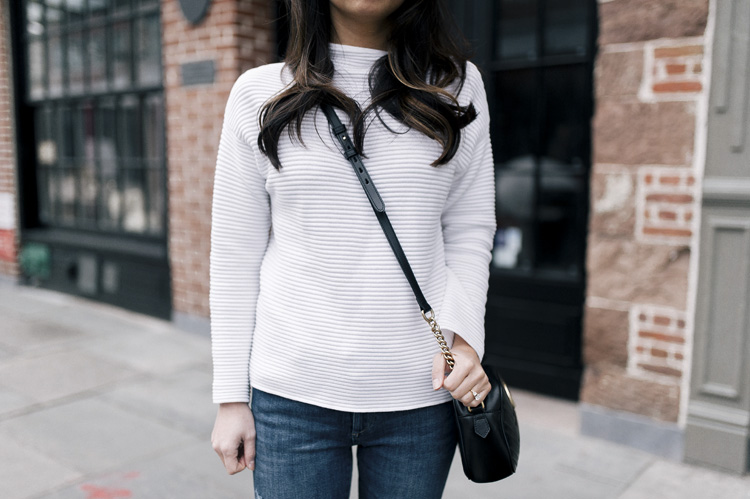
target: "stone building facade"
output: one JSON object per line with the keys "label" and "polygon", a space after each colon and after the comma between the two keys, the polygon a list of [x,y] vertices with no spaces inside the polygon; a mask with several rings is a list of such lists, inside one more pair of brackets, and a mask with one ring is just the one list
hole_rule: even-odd
{"label": "stone building facade", "polygon": [[[700,188],[705,137],[702,109],[707,98],[708,72],[703,69],[711,38],[706,34],[709,12],[708,2],[701,0],[685,2],[650,2],[619,0],[600,3],[599,53],[595,70],[596,112],[593,124],[593,151],[591,208],[587,258],[588,275],[584,333],[585,374],[581,392],[586,428],[593,432],[611,432],[619,422],[617,410],[675,424],[685,424],[685,385],[689,380],[694,311],[690,301],[696,278],[690,262],[696,258]],[[681,455],[681,435],[676,431],[666,448],[675,455]],[[612,428],[603,427],[602,414],[610,415]],[[648,439],[664,450],[665,439],[653,440],[653,434]]]}
{"label": "stone building facade", "polygon": [[[713,392],[700,387],[731,385],[731,379],[750,379],[741,361],[729,375],[714,366],[721,360],[710,352],[726,352],[729,344],[747,349],[748,321],[727,324],[728,335],[719,334],[700,297],[721,296],[715,279],[743,279],[743,273],[710,273],[719,247],[706,242],[706,186],[712,140],[712,101],[723,98],[712,85],[718,72],[711,62],[732,48],[735,60],[749,51],[740,45],[750,13],[741,0],[590,0],[598,37],[592,66],[594,114],[591,123],[588,220],[585,237],[585,291],[580,328],[580,407],[583,433],[618,441],[677,459],[686,459],[738,472],[746,472],[750,405],[747,383]],[[213,171],[224,106],[233,82],[244,70],[277,59],[277,3],[269,0],[212,0],[205,17],[194,25],[184,16],[178,0],[159,0],[162,84],[147,91],[164,96],[166,232],[132,251],[140,258],[164,253],[168,289],[168,317],[182,328],[208,333],[208,261]],[[20,146],[18,106],[29,105],[19,96],[27,82],[13,62],[24,62],[24,13],[3,2],[0,14],[0,275],[7,282],[28,283],[21,262],[27,242],[56,242],[39,234],[32,221],[34,199],[23,179],[34,166],[34,151]],[[81,282],[87,274],[103,285],[128,271],[128,258],[104,243],[93,243],[85,252],[99,256],[65,268],[78,285],[60,289],[107,301]],[[739,168],[730,182],[709,182],[714,197],[723,199],[722,209],[747,204],[747,170]],[[750,259],[743,223],[731,221],[734,255]],[[737,450],[729,458],[701,443],[728,437]],[[735,282],[735,288],[744,293],[737,304],[746,318],[750,293]],[[734,139],[730,161],[744,161],[738,141]],[[739,95],[733,106],[747,106],[747,96]],[[726,31],[738,34],[726,40],[714,34]],[[114,24],[127,18],[108,12]],[[492,2],[472,0],[477,10]],[[715,434],[707,433],[710,426],[724,428]],[[70,239],[59,242],[70,253]]]}

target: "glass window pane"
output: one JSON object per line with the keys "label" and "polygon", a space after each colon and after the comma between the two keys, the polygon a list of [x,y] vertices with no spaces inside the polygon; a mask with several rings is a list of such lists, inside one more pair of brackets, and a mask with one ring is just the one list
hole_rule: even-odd
{"label": "glass window pane", "polygon": [[60,214],[58,221],[64,225],[72,226],[75,221],[75,213],[76,207],[75,203],[76,195],[76,169],[69,166],[70,162],[66,161],[64,166],[59,171],[59,176],[57,180],[59,184],[60,204]]}
{"label": "glass window pane", "polygon": [[160,28],[158,16],[149,16],[138,21],[137,39],[139,47],[137,56],[138,66],[138,80],[141,85],[158,85],[161,81],[161,59],[160,36]]}
{"label": "glass window pane", "polygon": [[544,53],[549,54],[566,54],[585,55],[587,44],[588,11],[592,2],[588,0],[546,0],[545,21],[545,30]]}
{"label": "glass window pane", "polygon": [[138,99],[134,96],[126,96],[121,99],[117,117],[117,156],[124,159],[132,160],[140,156],[140,149],[139,145],[140,139],[140,122],[138,116]]}
{"label": "glass window pane", "polygon": [[131,0],[112,0],[112,8],[114,12],[120,12],[127,11],[129,8],[130,10]]}
{"label": "glass window pane", "polygon": [[104,91],[107,87],[107,63],[106,50],[107,42],[105,28],[94,28],[89,33],[89,49],[88,51],[91,91]]}
{"label": "glass window pane", "polygon": [[74,156],[73,136],[72,132],[73,122],[73,115],[69,106],[60,106],[56,115],[54,132],[58,142],[59,155],[61,159],[68,160]]}
{"label": "glass window pane", "polygon": [[139,165],[134,165],[124,171],[123,202],[123,229],[130,232],[141,233],[145,232],[147,228],[146,191],[146,183],[144,177],[145,170]]}
{"label": "glass window pane", "polygon": [[55,97],[62,95],[63,89],[63,67],[62,63],[63,55],[63,48],[61,38],[60,36],[51,36],[48,40],[48,47],[49,59],[48,63],[49,79],[49,95]]}
{"label": "glass window pane", "polygon": [[532,254],[534,186],[534,162],[532,157],[528,156],[515,161],[504,170],[496,170],[496,202],[497,230],[494,243],[492,263],[493,268],[512,268],[528,270],[532,264]]}
{"label": "glass window pane", "polygon": [[66,0],[65,7],[64,7],[66,12],[67,20],[69,23],[82,21],[84,17],[86,5],[85,4],[85,0]]}
{"label": "glass window pane", "polygon": [[37,184],[39,204],[39,215],[41,223],[50,223],[54,204],[55,188],[49,184],[50,178],[49,171],[54,168],[57,162],[56,144],[54,140],[52,128],[53,124],[53,112],[51,107],[42,107],[35,110],[35,130],[37,165]]}
{"label": "glass window pane", "polygon": [[159,160],[164,157],[164,127],[163,104],[163,98],[160,93],[159,95],[150,95],[145,101],[143,122],[144,140],[144,157],[150,160]]}
{"label": "glass window pane", "polygon": [[75,218],[76,180],[76,153],[79,148],[75,143],[78,138],[75,126],[79,121],[73,107],[61,106],[58,112],[57,121],[57,133],[60,149],[58,185],[59,199],[59,214],[58,221],[65,225],[73,225]]}
{"label": "glass window pane", "polygon": [[89,5],[89,9],[90,15],[92,19],[99,19],[105,16],[109,7],[110,0],[88,0]]}
{"label": "glass window pane", "polygon": [[67,43],[68,53],[67,65],[68,71],[68,90],[70,94],[81,94],[84,90],[84,56],[83,37],[81,32],[71,32],[68,37]]}
{"label": "glass window pane", "polygon": [[131,60],[132,56],[130,30],[130,22],[121,22],[115,24],[113,28],[113,85],[115,89],[122,89],[131,86]]}
{"label": "glass window pane", "polygon": [[524,69],[504,72],[494,74],[494,91],[492,96],[494,110],[491,127],[493,151],[495,160],[501,168],[506,163],[531,156],[535,153],[535,145],[537,141],[537,120],[538,94],[536,90],[537,82],[536,71]]}
{"label": "glass window pane", "polygon": [[41,36],[44,32],[44,10],[42,2],[39,0],[27,0],[26,5],[26,21],[27,23],[26,30],[29,35],[36,36]]}
{"label": "glass window pane", "polygon": [[95,152],[95,130],[98,124],[95,121],[95,113],[92,101],[86,101],[79,107],[80,121],[82,126],[81,135],[83,139],[83,152],[78,163],[79,169],[79,179],[80,185],[79,202],[80,208],[79,215],[82,221],[88,225],[93,225],[96,219],[96,208],[98,184]]}
{"label": "glass window pane", "polygon": [[44,41],[40,38],[32,38],[28,44],[28,57],[27,61],[29,89],[28,90],[30,99],[34,100],[41,99],[44,95],[44,85],[45,69],[46,65],[44,61]]}
{"label": "glass window pane", "polygon": [[149,162],[150,166],[148,171],[149,215],[149,226],[151,234],[160,235],[164,233],[164,215],[166,212],[166,204],[164,194],[165,187],[164,180],[164,169],[161,161],[157,162]]}
{"label": "glass window pane", "polygon": [[496,42],[496,54],[501,59],[535,59],[537,55],[537,26],[538,8],[536,0],[501,0],[498,10],[499,17],[497,24],[499,31],[499,35]]}
{"label": "glass window pane", "polygon": [[99,226],[104,229],[116,229],[119,223],[120,207],[121,198],[118,186],[118,164],[115,129],[116,121],[115,100],[110,98],[101,100],[98,109],[97,144],[96,148],[99,165],[100,199]]}
{"label": "glass window pane", "polygon": [[64,20],[64,0],[46,0],[46,16],[47,24],[51,27],[55,27]]}
{"label": "glass window pane", "polygon": [[590,72],[585,65],[581,64],[544,69],[544,110],[545,122],[542,128],[543,132],[541,154],[561,167],[565,165],[572,171],[578,171],[586,167],[590,151],[589,130],[591,91],[588,83]]}
{"label": "glass window pane", "polygon": [[555,270],[574,275],[579,271],[579,234],[577,228],[580,224],[579,218],[583,210],[584,176],[578,175],[571,175],[561,170],[558,164],[545,162],[542,164],[537,221],[538,245],[536,249],[536,267],[543,270]]}

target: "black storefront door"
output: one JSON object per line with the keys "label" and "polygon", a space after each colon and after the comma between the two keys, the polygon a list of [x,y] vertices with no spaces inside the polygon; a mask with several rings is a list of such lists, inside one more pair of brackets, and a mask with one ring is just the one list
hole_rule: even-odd
{"label": "black storefront door", "polygon": [[20,263],[27,282],[166,318],[171,316],[170,274],[167,253],[167,226],[164,92],[161,63],[160,0],[23,0],[11,2],[18,137],[19,183],[21,206],[21,242]]}
{"label": "black storefront door", "polygon": [[475,49],[474,61],[482,70],[490,104],[497,191],[497,231],[493,255],[486,325],[487,359],[500,367],[510,385],[577,400],[582,369],[581,356],[582,315],[585,293],[585,246],[587,226],[591,140],[590,122],[593,108],[592,73],[596,31],[596,2],[592,0],[473,0],[450,3],[460,27]]}

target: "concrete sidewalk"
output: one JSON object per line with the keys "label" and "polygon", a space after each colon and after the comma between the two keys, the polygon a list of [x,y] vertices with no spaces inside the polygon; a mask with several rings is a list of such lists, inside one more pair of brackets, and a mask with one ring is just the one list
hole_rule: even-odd
{"label": "concrete sidewalk", "polygon": [[[213,499],[251,497],[252,483],[250,471],[229,477],[210,445],[210,435],[216,411],[210,397],[211,369],[209,338],[176,329],[171,323],[55,292],[4,284],[0,286],[0,498],[75,498],[98,499],[138,498]],[[664,460],[636,450],[578,435],[578,405],[515,390],[521,427],[522,447],[519,473],[497,484],[479,485],[466,481],[456,457],[445,494],[445,498],[666,499],[750,499],[750,477],[737,477]]]}

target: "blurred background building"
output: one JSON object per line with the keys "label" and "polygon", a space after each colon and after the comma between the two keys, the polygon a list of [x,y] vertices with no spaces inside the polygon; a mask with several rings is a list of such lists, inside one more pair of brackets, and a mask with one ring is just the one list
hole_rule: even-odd
{"label": "blurred background building", "polygon": [[[487,358],[500,366],[510,385],[580,401],[582,432],[644,448],[658,454],[746,473],[750,424],[750,148],[750,2],[740,0],[465,0],[450,3],[458,24],[475,48],[474,60],[483,71],[490,104],[497,187],[497,232],[493,257],[487,320]],[[208,263],[213,172],[224,107],[231,85],[245,69],[279,60],[288,38],[282,3],[272,0],[4,0],[0,16],[0,273],[5,280],[68,292],[171,320],[186,329],[208,332]]]}

